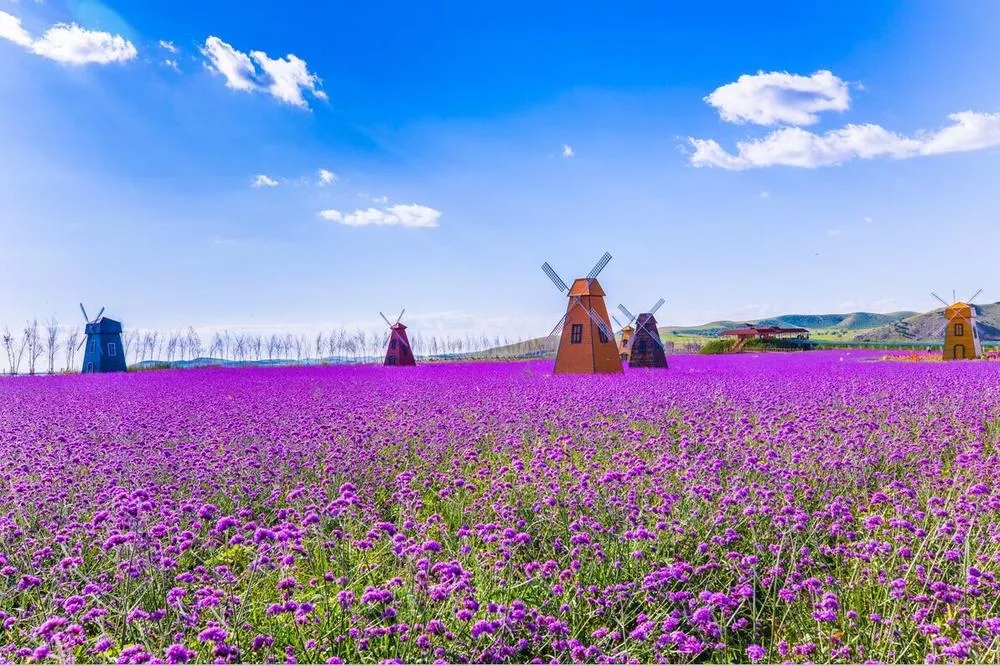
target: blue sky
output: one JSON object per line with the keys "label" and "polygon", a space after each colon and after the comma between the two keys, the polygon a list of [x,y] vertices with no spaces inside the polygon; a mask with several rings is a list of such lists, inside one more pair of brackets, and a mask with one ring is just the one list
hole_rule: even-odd
{"label": "blue sky", "polygon": [[1000,243],[1000,88],[994,81],[1000,54],[1000,4],[991,1],[762,3],[532,3],[225,3],[69,0],[0,0],[0,238],[4,252],[0,297],[0,325],[53,316],[76,324],[80,300],[138,328],[257,327],[307,331],[341,325],[377,327],[377,312],[407,308],[410,326],[428,332],[487,330],[512,337],[547,334],[566,304],[538,268],[547,259],[567,280],[588,270],[605,249],[615,256],[601,277],[610,301],[640,311],[664,295],[661,323],[694,324],[720,318],[746,319],[774,314],[934,308],[929,290],[983,291],[983,302],[1000,300],[996,250]]}

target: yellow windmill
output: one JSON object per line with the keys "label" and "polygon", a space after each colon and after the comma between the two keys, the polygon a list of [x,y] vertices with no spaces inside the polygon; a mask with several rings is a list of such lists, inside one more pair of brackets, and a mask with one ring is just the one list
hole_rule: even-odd
{"label": "yellow windmill", "polygon": [[944,305],[945,323],[943,329],[937,335],[944,334],[943,360],[959,360],[979,358],[982,354],[982,348],[976,321],[976,309],[972,302],[982,292],[982,288],[965,301],[959,301],[953,297],[954,302],[950,304],[932,291],[932,296]]}

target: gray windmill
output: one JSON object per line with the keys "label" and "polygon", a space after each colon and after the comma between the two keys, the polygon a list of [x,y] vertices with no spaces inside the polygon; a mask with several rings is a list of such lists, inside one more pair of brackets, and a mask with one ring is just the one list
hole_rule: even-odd
{"label": "gray windmill", "polygon": [[979,358],[982,354],[982,348],[976,320],[977,313],[974,301],[983,290],[979,289],[967,301],[959,301],[953,291],[953,303],[949,304],[934,292],[930,294],[943,305],[945,321],[941,329],[934,336],[939,338],[944,333],[943,360],[959,360]]}
{"label": "gray windmill", "polygon": [[567,295],[569,300],[565,314],[557,324],[548,337],[560,335],[554,373],[602,374],[623,372],[621,362],[604,299],[606,295],[597,279],[612,257],[607,251],[585,277],[575,279],[570,288],[546,261],[541,268],[561,293]]}
{"label": "gray windmill", "polygon": [[122,372],[127,370],[127,366],[121,337],[122,331],[122,326],[121,322],[102,316],[105,309],[103,306],[94,319],[90,319],[82,303],[80,308],[85,320],[85,335],[79,347],[86,346],[83,362],[82,373]]}
{"label": "gray windmill", "polygon": [[386,348],[386,353],[383,365],[388,366],[416,366],[415,358],[406,333],[406,326],[400,321],[405,311],[404,307],[393,324],[382,312],[378,312],[388,327],[383,343]]}
{"label": "gray windmill", "polygon": [[656,313],[665,302],[664,298],[660,298],[649,311],[634,315],[623,305],[619,303],[618,308],[627,319],[627,326],[634,326],[634,330],[629,338],[628,347],[629,368],[668,368],[664,345],[660,337],[655,317]]}

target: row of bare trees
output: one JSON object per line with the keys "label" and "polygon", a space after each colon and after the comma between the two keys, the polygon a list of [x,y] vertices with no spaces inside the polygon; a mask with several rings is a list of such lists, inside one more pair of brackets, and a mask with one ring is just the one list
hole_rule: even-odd
{"label": "row of bare trees", "polygon": [[[51,374],[59,370],[73,366],[81,333],[79,329],[74,328],[63,334],[57,321],[53,318],[41,324],[37,319],[27,322],[21,330],[13,331],[8,327],[3,328],[1,341],[8,366],[8,374],[19,374],[25,364],[28,375],[46,371]],[[59,351],[64,351],[64,364],[61,368],[57,367]]]}
{"label": "row of bare trees", "polygon": [[[228,330],[214,332],[210,339],[204,340],[192,326],[184,330],[162,332],[153,330],[125,329],[122,335],[123,351],[128,363],[155,362],[172,363],[203,358],[243,363],[267,361],[288,363],[325,362],[378,362],[385,354],[386,334],[359,329],[352,331],[342,328],[310,335],[248,333]],[[77,356],[83,332],[79,327],[61,327],[54,318],[41,323],[34,319],[15,332],[4,326],[2,340],[9,375],[77,370]],[[415,356],[426,358],[464,357],[477,358],[509,358],[541,355],[554,350],[554,339],[515,340],[498,336],[424,336],[416,331],[409,337]]]}

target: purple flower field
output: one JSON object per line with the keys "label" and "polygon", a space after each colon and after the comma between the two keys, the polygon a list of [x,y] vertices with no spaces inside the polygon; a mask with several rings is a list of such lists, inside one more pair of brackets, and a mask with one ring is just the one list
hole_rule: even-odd
{"label": "purple flower field", "polygon": [[631,371],[623,377],[552,376],[551,363],[427,365],[415,368],[335,367],[169,371],[97,376],[33,377],[0,379],[0,661],[167,662],[428,662],[821,661],[1000,661],[1000,363],[886,363],[860,353],[823,353],[672,358],[669,371]]}

